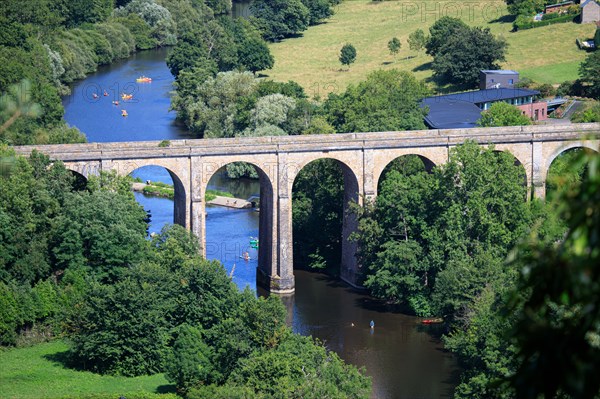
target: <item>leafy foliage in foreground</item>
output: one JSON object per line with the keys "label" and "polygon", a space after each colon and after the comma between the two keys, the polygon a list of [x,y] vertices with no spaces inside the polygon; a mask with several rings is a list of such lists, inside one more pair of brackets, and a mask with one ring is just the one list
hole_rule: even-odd
{"label": "leafy foliage in foreground", "polygon": [[[200,256],[197,238],[180,226],[168,226],[150,241],[146,240],[146,213],[135,201],[130,190],[130,181],[112,174],[103,174],[88,182],[87,190],[74,191],[71,174],[59,162],[51,165],[46,157],[35,153],[27,160],[2,147],[2,155],[15,157],[15,164],[1,177],[0,194],[4,200],[0,206],[0,220],[11,222],[0,225],[0,249],[2,256],[0,287],[0,338],[3,344],[14,344],[22,331],[47,326],[51,335],[60,334],[67,338],[70,346],[69,361],[71,366],[104,374],[135,376],[165,372],[182,395],[211,388],[223,393],[241,389],[251,397],[285,397],[289,394],[307,395],[313,391],[340,397],[367,398],[370,391],[370,380],[310,338],[298,338],[286,325],[286,309],[277,297],[257,298],[251,290],[240,292],[218,262],[205,260]],[[14,246],[11,235],[26,227],[30,229],[28,246]],[[304,378],[296,372],[304,366],[311,379]],[[19,262],[25,256],[33,256],[26,264]]]}
{"label": "leafy foliage in foreground", "polygon": [[600,307],[597,302],[600,295],[600,154],[582,151],[572,164],[577,171],[585,163],[585,172],[581,180],[570,185],[559,194],[559,211],[567,224],[568,232],[561,242],[546,243],[534,235],[522,244],[515,255],[515,262],[522,267],[518,283],[515,288],[510,308],[518,311],[511,332],[513,343],[517,349],[517,364],[510,380],[518,398],[556,397],[559,393],[574,398],[594,398],[600,394],[600,381],[595,377],[600,366]]}

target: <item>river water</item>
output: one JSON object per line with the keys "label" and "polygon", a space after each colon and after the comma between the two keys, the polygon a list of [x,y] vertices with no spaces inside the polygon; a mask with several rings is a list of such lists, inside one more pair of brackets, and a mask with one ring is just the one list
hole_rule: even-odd
{"label": "river water", "polygon": [[[457,382],[458,366],[453,356],[444,350],[439,338],[439,326],[423,326],[418,318],[401,314],[383,304],[349,288],[344,284],[321,274],[296,270],[296,293],[282,298],[289,311],[291,327],[296,332],[318,338],[348,362],[364,368],[373,380],[373,398],[407,399],[425,399],[450,398]],[[100,68],[98,72],[72,86],[72,95],[63,99],[66,121],[84,132],[90,142],[127,141],[175,139],[188,137],[186,130],[175,122],[175,114],[169,110],[173,79],[164,61],[166,54],[165,49],[142,52],[129,59]],[[239,288],[249,287],[256,289],[257,252],[249,246],[250,237],[258,237],[258,213],[251,210],[237,210],[208,206],[206,222],[207,234],[207,258],[220,260]],[[173,221],[173,201],[166,199],[146,196],[136,192],[138,202],[151,212],[150,232],[157,232],[166,224]],[[209,182],[209,188],[229,191],[241,198],[247,198],[259,192],[258,182],[249,180],[230,180],[222,173],[217,175]],[[173,183],[164,168],[151,166],[139,169],[133,174],[143,179]],[[136,85],[135,80],[140,74],[152,77],[152,83]],[[119,95],[124,92],[134,94],[133,102],[122,102]],[[251,259],[247,261],[239,258],[242,251],[248,251]],[[121,117],[121,109],[126,109],[129,116]],[[372,319],[376,327],[371,331],[369,324]],[[118,107],[111,103],[116,100],[121,101]],[[95,100],[92,93],[98,93]]]}

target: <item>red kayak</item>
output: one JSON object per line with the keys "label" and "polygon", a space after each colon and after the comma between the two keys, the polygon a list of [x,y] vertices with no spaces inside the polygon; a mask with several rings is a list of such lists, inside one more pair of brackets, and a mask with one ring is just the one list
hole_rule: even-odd
{"label": "red kayak", "polygon": [[435,318],[431,319],[425,319],[420,322],[423,324],[432,324],[443,323],[443,319],[441,318]]}

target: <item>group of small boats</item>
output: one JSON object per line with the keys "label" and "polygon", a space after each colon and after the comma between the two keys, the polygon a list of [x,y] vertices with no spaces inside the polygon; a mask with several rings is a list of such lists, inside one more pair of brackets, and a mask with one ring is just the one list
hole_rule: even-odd
{"label": "group of small boats", "polygon": [[[141,83],[149,83],[153,80],[149,77],[143,75],[137,78],[136,77],[136,82]],[[126,93],[122,92],[120,97],[122,101],[128,101],[133,99],[133,93]],[[126,117],[128,116],[128,112],[124,109],[121,109],[121,116]],[[99,99],[100,96],[96,93],[92,93],[93,100]],[[113,100],[112,103],[113,105],[117,106],[120,104],[119,100]],[[106,97],[110,94],[105,90],[103,92],[103,96]]]}

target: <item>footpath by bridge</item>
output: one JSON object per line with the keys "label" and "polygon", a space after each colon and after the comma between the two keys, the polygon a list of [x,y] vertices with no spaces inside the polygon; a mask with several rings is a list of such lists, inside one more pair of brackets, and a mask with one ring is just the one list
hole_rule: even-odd
{"label": "footpath by bridge", "polygon": [[600,123],[556,126],[547,125],[468,129],[365,133],[220,139],[173,140],[166,147],[160,146],[158,141],[146,142],[100,143],[14,147],[18,154],[27,155],[34,149],[47,154],[51,159],[63,161],[68,169],[87,177],[111,170],[126,175],[141,167],[153,165],[166,168],[173,179],[175,190],[174,222],[192,230],[199,238],[204,254],[224,250],[225,243],[207,243],[205,239],[205,195],[209,179],[222,167],[233,162],[248,162],[255,166],[260,177],[261,195],[261,207],[259,227],[259,283],[274,292],[289,293],[294,292],[291,186],[301,169],[312,161],[327,158],[337,160],[343,170],[345,191],[344,200],[345,208],[342,237],[341,277],[351,284],[356,282],[358,267],[355,256],[357,243],[348,241],[349,234],[357,228],[357,220],[346,212],[350,200],[361,204],[364,198],[376,197],[379,178],[387,165],[400,156],[413,154],[419,156],[429,167],[447,162],[451,148],[468,140],[473,140],[482,145],[494,144],[496,150],[510,152],[525,169],[529,194],[544,198],[546,176],[553,160],[563,152],[576,147],[584,147],[598,151],[600,143]]}

